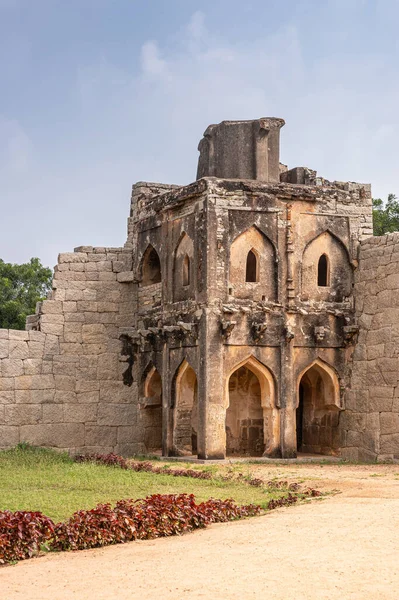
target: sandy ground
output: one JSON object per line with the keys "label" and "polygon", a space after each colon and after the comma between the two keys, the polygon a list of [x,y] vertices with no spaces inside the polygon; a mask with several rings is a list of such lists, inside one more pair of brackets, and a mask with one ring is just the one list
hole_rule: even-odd
{"label": "sandy ground", "polygon": [[275,510],[267,515],[249,520],[213,526],[186,536],[138,542],[96,550],[49,555],[0,569],[0,598],[7,600],[122,599],[237,599],[266,598],[270,600],[363,600],[371,598],[395,600],[399,597],[399,465],[344,466],[338,465],[300,465],[296,466],[264,465],[253,468],[264,479],[278,476],[286,479],[303,480],[322,490],[340,489],[341,493],[308,504]]}

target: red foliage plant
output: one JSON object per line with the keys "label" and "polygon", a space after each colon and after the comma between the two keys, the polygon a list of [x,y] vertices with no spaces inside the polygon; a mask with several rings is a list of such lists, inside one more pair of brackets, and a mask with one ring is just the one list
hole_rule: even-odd
{"label": "red foliage plant", "polygon": [[46,544],[50,539],[54,530],[54,524],[52,520],[39,512],[21,511],[11,512],[12,511],[0,511],[0,564],[11,562],[31,557],[40,550],[40,546]]}
{"label": "red foliage plant", "polygon": [[130,499],[118,501],[113,509],[109,504],[99,505],[94,509],[87,511],[77,511],[67,522],[56,525],[53,539],[51,543],[51,548],[57,550],[77,550],[130,541],[136,539],[149,539],[186,533],[198,528],[206,527],[209,523],[227,521],[256,515],[260,513],[260,507],[252,505],[244,506],[238,506],[231,500],[209,500],[200,504],[196,504],[194,496],[185,494],[175,495],[164,495],[156,494],[143,499],[134,501]]}

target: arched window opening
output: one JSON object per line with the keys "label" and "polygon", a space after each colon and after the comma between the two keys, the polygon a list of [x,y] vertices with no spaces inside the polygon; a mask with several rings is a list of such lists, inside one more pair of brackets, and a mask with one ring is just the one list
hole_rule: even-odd
{"label": "arched window opening", "polygon": [[258,262],[257,257],[254,251],[250,250],[247,255],[246,268],[246,277],[245,282],[258,282]]}
{"label": "arched window opening", "polygon": [[144,255],[142,267],[142,285],[144,286],[162,282],[161,281],[161,267],[160,260],[158,254],[155,249],[151,246],[149,246],[146,251]]}
{"label": "arched window opening", "polygon": [[326,254],[322,254],[319,259],[318,264],[318,287],[328,287],[330,284],[330,277],[329,260]]}
{"label": "arched window opening", "polygon": [[182,270],[182,280],[183,286],[188,286],[190,283],[190,259],[188,255],[186,254],[183,260]]}

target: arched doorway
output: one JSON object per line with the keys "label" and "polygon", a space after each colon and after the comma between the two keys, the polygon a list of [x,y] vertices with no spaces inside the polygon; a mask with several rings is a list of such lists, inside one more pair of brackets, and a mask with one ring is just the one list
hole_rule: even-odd
{"label": "arched doorway", "polygon": [[178,455],[188,455],[197,454],[198,420],[198,389],[197,378],[194,370],[185,359],[177,371],[174,382],[174,393],[175,403],[173,409],[173,443],[174,453]]}
{"label": "arched doorway", "polygon": [[332,455],[337,454],[339,450],[338,435],[338,429],[340,406],[340,398],[338,377],[333,369],[321,361],[317,360],[301,373],[298,380],[298,392],[296,418],[297,448],[298,452]]}
{"label": "arched doorway", "polygon": [[274,380],[269,370],[252,356],[238,365],[231,373],[227,380],[226,425],[226,455],[263,456],[261,455],[274,456],[279,455],[280,439],[280,433],[279,412],[275,403],[275,391]]}
{"label": "arched doorway", "polygon": [[144,430],[144,443],[148,452],[158,452],[162,450],[162,382],[161,377],[158,371],[154,366],[150,364],[145,371],[143,379],[143,396],[142,409],[140,413],[141,420],[141,424]]}

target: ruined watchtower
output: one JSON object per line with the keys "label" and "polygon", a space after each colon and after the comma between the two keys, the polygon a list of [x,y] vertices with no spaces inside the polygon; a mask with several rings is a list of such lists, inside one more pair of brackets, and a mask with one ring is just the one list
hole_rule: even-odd
{"label": "ruined watchtower", "polygon": [[283,119],[265,118],[253,121],[227,121],[208,127],[199,145],[198,180],[184,188],[139,182],[133,189],[128,242],[133,251],[135,323],[124,332],[126,348],[133,360],[133,379],[137,384],[139,409],[138,425],[146,451],[162,448],[164,455],[198,454],[200,458],[221,458],[231,454],[294,457],[298,451],[336,454],[342,445],[339,422],[348,375],[347,366],[357,334],[352,293],[353,273],[357,263],[358,240],[371,233],[371,186],[348,183],[330,183],[304,167],[289,170],[279,163],[279,140]]}
{"label": "ruined watchtower", "polygon": [[81,246],[59,256],[50,297],[38,305],[36,314],[27,318],[27,331],[0,330],[0,449],[24,442],[78,452],[116,452],[128,456],[156,452],[165,455],[197,455],[202,458],[222,458],[227,455],[295,457],[298,452],[338,455],[346,459],[371,461],[399,460],[399,233],[373,238],[371,189],[367,184],[327,181],[305,166],[289,169],[279,162],[279,140],[283,119],[264,118],[252,121],[227,121],[208,127],[199,146],[198,180],[186,187],[143,182],[133,185],[127,242],[120,248]]}

